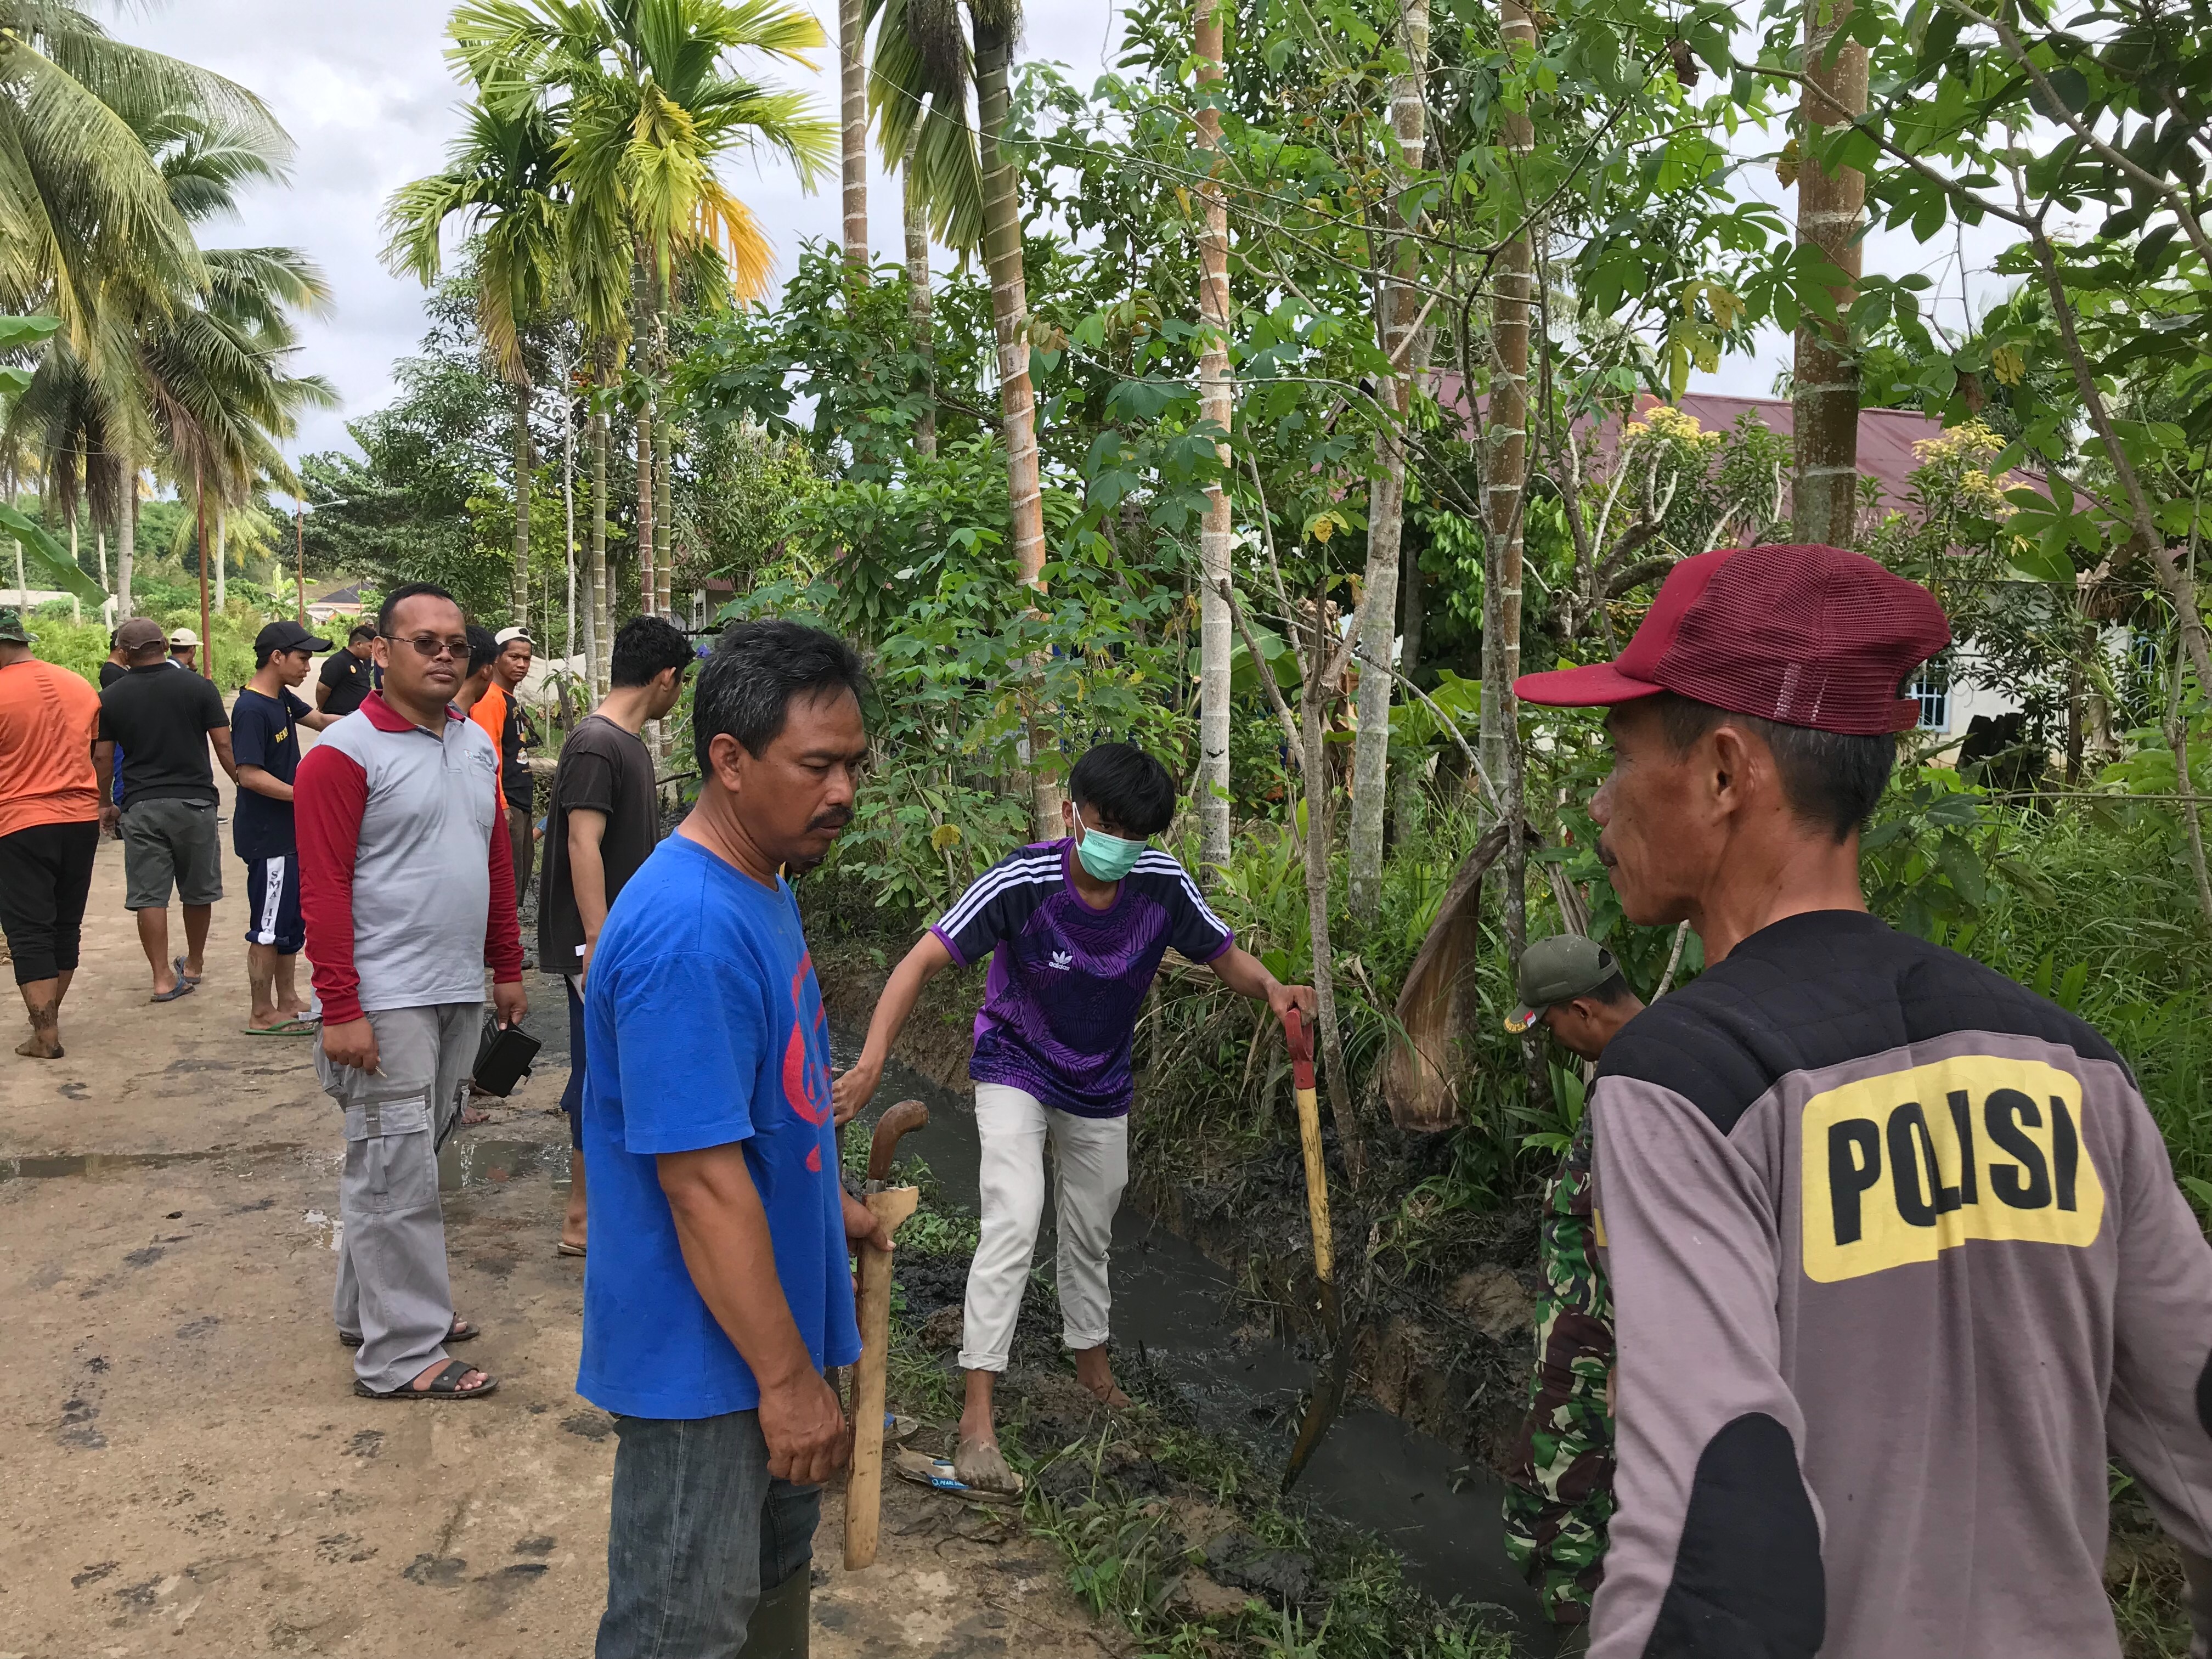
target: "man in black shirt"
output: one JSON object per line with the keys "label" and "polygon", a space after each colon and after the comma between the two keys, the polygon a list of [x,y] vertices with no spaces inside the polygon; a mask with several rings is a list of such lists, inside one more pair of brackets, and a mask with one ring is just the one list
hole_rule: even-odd
{"label": "man in black shirt", "polygon": [[318,710],[336,718],[355,712],[374,688],[370,658],[376,629],[372,623],[363,623],[353,627],[344,650],[331,653],[320,669],[315,696]]}
{"label": "man in black shirt", "polygon": [[613,643],[609,696],[568,734],[557,764],[548,815],[540,912],[539,961],[545,971],[562,973],[567,987],[571,1041],[570,1078],[562,1102],[572,1126],[571,1189],[558,1250],[564,1255],[584,1255],[587,1231],[581,1115],[586,1063],[582,993],[591,954],[613,900],[659,842],[658,793],[653,761],[639,732],[647,723],[664,717],[680,697],[685,670],[696,657],[690,639],[662,617],[637,617],[623,626]]}
{"label": "man in black shirt", "polygon": [[246,933],[251,1008],[248,1035],[307,1035],[319,1024],[296,988],[296,962],[304,943],[297,848],[294,826],[293,782],[300,757],[299,726],[319,731],[340,717],[313,711],[292,692],[307,677],[313,653],[331,650],[331,641],[310,635],[297,622],[278,621],[262,628],[255,641],[257,671],[234,703],[230,725],[240,787],[233,820],[234,851],[246,862],[249,917]]}
{"label": "man in black shirt", "polygon": [[[96,756],[112,764],[118,745],[123,751],[124,802],[103,807],[102,823],[111,829],[120,823],[125,845],[126,905],[136,915],[140,940],[152,969],[154,1001],[170,1002],[198,988],[213,903],[222,898],[216,788],[208,755],[210,742],[227,774],[237,778],[226,715],[213,684],[198,673],[173,670],[159,623],[132,618],[119,626],[116,637],[130,664],[126,674],[103,692]],[[167,908],[173,885],[183,905],[188,953],[170,957]]]}

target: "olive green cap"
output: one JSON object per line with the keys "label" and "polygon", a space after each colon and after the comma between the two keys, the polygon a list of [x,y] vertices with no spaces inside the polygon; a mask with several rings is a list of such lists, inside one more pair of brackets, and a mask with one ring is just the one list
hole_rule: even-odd
{"label": "olive green cap", "polygon": [[1506,1030],[1516,1034],[1528,1030],[1545,1009],[1587,994],[1620,972],[1618,961],[1609,950],[1583,935],[1569,933],[1549,937],[1532,943],[1523,951],[1516,981],[1521,1003],[1505,1019]]}
{"label": "olive green cap", "polygon": [[0,641],[29,645],[35,637],[27,631],[19,609],[13,606],[0,607]]}

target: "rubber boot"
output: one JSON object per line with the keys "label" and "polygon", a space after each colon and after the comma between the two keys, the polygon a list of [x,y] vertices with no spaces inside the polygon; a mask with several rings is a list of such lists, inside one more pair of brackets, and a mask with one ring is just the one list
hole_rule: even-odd
{"label": "rubber boot", "polygon": [[811,1566],[803,1566],[775,1589],[763,1592],[749,1623],[747,1638],[737,1659],[808,1659],[811,1620]]}

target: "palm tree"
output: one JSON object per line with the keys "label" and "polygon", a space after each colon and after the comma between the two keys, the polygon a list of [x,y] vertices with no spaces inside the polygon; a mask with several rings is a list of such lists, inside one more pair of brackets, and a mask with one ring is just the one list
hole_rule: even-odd
{"label": "palm tree", "polygon": [[489,100],[546,101],[561,124],[559,180],[568,190],[577,223],[568,242],[573,271],[596,294],[602,338],[616,337],[608,302],[627,295],[647,339],[639,456],[641,574],[647,611],[660,608],[667,565],[669,514],[654,511],[655,482],[667,469],[661,390],[668,368],[668,318],[679,289],[713,305],[763,293],[770,275],[770,250],[751,213],[718,179],[715,167],[736,149],[761,144],[790,159],[808,189],[827,173],[837,129],[811,112],[805,94],[774,91],[725,67],[739,52],[756,52],[805,64],[805,52],[824,44],[821,28],[805,11],[770,0],[471,0],[451,20],[453,55],[469,68]]}
{"label": "palm tree", "polygon": [[527,625],[532,451],[530,425],[533,386],[522,339],[531,322],[545,313],[558,283],[563,246],[564,188],[558,183],[559,137],[541,101],[508,97],[469,104],[465,130],[449,149],[445,169],[396,190],[385,211],[386,263],[431,286],[442,271],[441,234],[448,221],[459,220],[472,240],[479,323],[496,372],[514,392],[514,520],[511,615],[516,625]]}
{"label": "palm tree", "polygon": [[49,311],[63,322],[41,364],[44,385],[34,386],[48,418],[76,432],[73,448],[49,422],[38,428],[50,459],[74,453],[84,464],[66,468],[71,510],[81,485],[99,523],[112,523],[118,533],[117,598],[129,607],[139,473],[157,441],[141,374],[139,327],[148,318],[173,311],[205,290],[210,276],[190,228],[190,204],[172,191],[152,136],[182,115],[223,124],[278,155],[289,142],[259,100],[234,82],[185,63],[115,41],[73,0],[0,0],[0,310]]}
{"label": "palm tree", "polygon": [[290,314],[326,306],[328,284],[305,256],[284,248],[203,251],[189,241],[191,224],[231,210],[242,185],[281,178],[289,141],[267,119],[189,106],[132,112],[125,123],[187,239],[190,263],[161,267],[121,260],[79,289],[84,309],[80,338],[66,330],[56,336],[9,416],[8,441],[35,443],[46,459],[50,489],[74,523],[82,490],[97,522],[114,522],[118,538],[116,593],[121,612],[130,611],[139,477],[147,465],[161,465],[178,480],[195,473],[212,481],[220,500],[242,501],[258,477],[290,477],[274,440],[290,434],[300,407],[335,402],[335,392],[319,378],[292,376],[286,364],[299,343]]}
{"label": "palm tree", "polygon": [[[1000,392],[1002,438],[1007,459],[1011,536],[1018,580],[1042,593],[1045,547],[1033,387],[1029,374],[1029,328],[1018,166],[1002,145],[1009,113],[1012,51],[1021,21],[1018,0],[967,0],[972,41],[963,38],[952,0],[882,0],[872,95],[884,153],[906,155],[917,124],[921,131],[912,159],[941,235],[960,246],[963,232],[978,232],[992,294]],[[1059,833],[1060,788],[1048,766],[1038,763],[1032,770],[1033,817],[1040,836]],[[971,164],[965,117],[967,86],[971,75],[976,99],[975,140]],[[1040,713],[1031,696],[1031,756],[1042,756],[1036,729]]]}
{"label": "palm tree", "polygon": [[101,294],[120,268],[192,285],[201,274],[198,252],[185,212],[144,141],[144,119],[170,112],[198,112],[281,148],[284,136],[259,100],[232,82],[180,61],[116,41],[73,0],[0,0],[0,310],[49,310],[80,355],[94,349]]}

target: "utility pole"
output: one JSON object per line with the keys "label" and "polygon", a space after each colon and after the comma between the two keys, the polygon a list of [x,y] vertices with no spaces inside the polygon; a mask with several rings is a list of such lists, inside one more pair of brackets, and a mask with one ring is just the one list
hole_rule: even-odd
{"label": "utility pole", "polygon": [[304,570],[304,501],[295,496],[295,568],[297,621],[305,629],[307,618]]}

